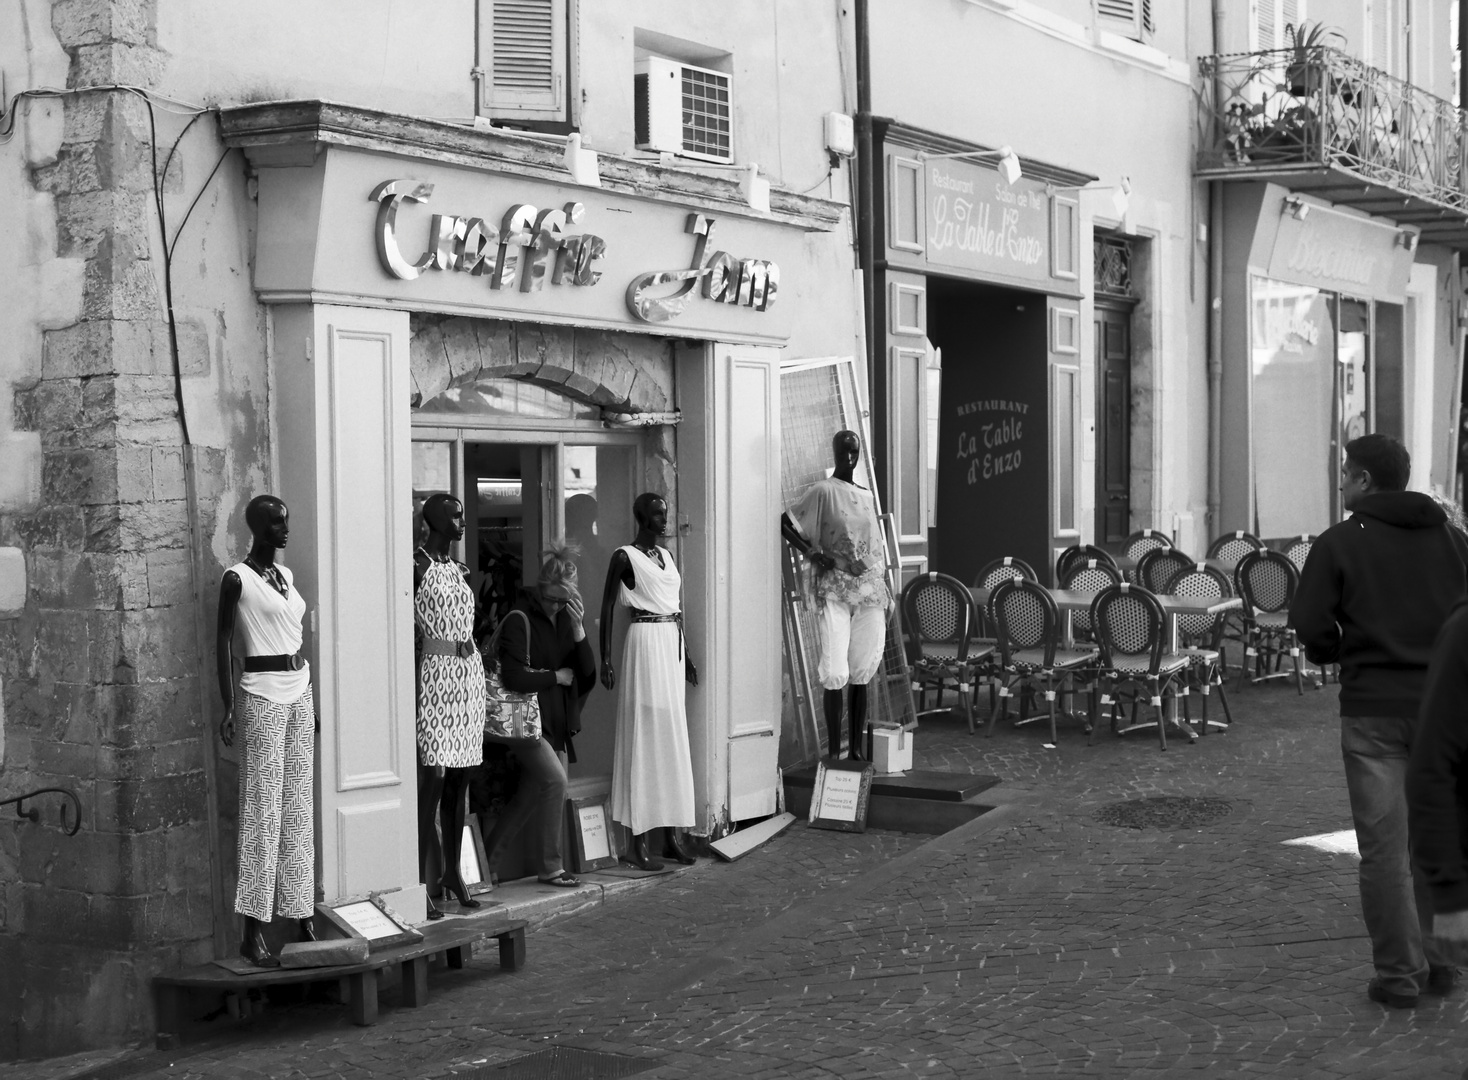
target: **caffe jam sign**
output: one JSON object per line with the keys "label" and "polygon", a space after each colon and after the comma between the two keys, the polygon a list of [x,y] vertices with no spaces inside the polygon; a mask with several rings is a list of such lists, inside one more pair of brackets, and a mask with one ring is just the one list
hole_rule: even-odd
{"label": "caffe jam sign", "polygon": [[[432,183],[401,179],[385,181],[374,188],[368,198],[379,205],[373,234],[380,263],[388,274],[400,280],[414,280],[433,270],[486,278],[489,289],[527,293],[543,291],[546,286],[594,287],[601,280],[607,242],[593,233],[572,231],[586,216],[586,207],[578,201],[544,209],[525,203],[514,204],[494,223],[483,217],[433,213],[421,253],[410,259],[400,244],[397,215],[402,203],[427,203],[435,190]],[[687,269],[656,270],[635,276],[626,288],[626,306],[634,318],[656,324],[675,320],[695,298],[765,311],[775,302],[779,281],[779,265],[766,260],[737,258],[724,251],[708,251],[715,228],[715,218],[690,213],[685,229],[695,240]]]}

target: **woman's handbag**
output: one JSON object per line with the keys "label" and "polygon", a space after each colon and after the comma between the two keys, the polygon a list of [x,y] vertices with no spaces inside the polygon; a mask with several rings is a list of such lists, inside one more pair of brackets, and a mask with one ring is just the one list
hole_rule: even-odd
{"label": "woman's handbag", "polygon": [[513,740],[540,739],[542,728],[540,710],[537,692],[519,693],[506,689],[501,680],[499,653],[500,639],[509,617],[518,614],[525,620],[527,636],[525,666],[530,667],[529,649],[531,630],[529,618],[524,611],[516,609],[510,612],[492,637],[485,659],[486,701],[485,734]]}

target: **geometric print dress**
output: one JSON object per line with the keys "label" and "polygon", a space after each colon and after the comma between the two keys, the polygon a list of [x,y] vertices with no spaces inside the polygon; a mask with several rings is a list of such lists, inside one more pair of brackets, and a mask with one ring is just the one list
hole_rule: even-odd
{"label": "geometric print dress", "polygon": [[[424,654],[418,672],[417,744],[423,765],[461,768],[481,765],[486,706],[484,666],[477,651],[468,657]],[[441,562],[430,558],[415,598],[415,622],[425,637],[449,641],[464,641],[472,638],[476,599],[458,563],[451,561]]]}

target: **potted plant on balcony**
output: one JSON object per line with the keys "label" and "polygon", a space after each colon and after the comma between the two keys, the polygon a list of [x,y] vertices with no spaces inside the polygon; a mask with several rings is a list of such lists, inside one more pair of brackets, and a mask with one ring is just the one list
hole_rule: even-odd
{"label": "potted plant on balcony", "polygon": [[1285,87],[1292,96],[1303,97],[1312,95],[1324,86],[1325,66],[1324,50],[1329,46],[1343,48],[1346,43],[1345,35],[1338,29],[1319,22],[1286,25],[1286,33],[1291,43],[1292,57],[1286,69]]}

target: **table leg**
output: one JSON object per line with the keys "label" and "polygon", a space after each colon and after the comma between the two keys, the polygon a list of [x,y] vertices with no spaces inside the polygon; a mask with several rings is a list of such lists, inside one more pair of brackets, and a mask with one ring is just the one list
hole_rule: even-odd
{"label": "table leg", "polygon": [[403,961],[401,965],[401,978],[404,1003],[413,1008],[422,1007],[428,1003],[428,959],[426,956]]}
{"label": "table leg", "polygon": [[350,987],[350,1010],[352,1022],[359,1026],[370,1026],[376,1022],[378,1015],[378,983],[376,970],[369,970],[351,975],[347,977]]}
{"label": "table leg", "polygon": [[525,933],[523,927],[498,935],[500,963],[502,970],[514,971],[518,970],[523,966],[525,958]]}

